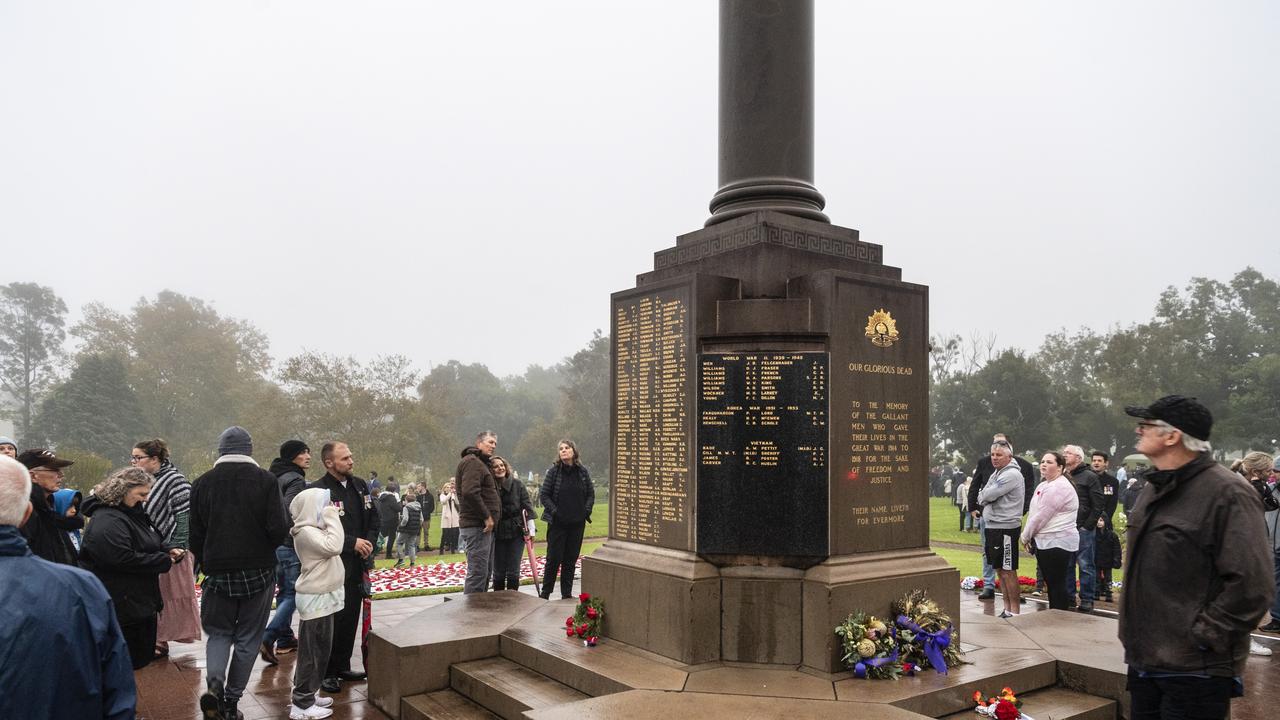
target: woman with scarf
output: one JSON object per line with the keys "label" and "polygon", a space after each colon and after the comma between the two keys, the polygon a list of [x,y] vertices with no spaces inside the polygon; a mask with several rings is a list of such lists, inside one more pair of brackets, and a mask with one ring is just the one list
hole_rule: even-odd
{"label": "woman with scarf", "polygon": [[116,472],[94,488],[93,493],[83,504],[84,514],[90,518],[83,536],[80,564],[99,578],[109,593],[135,670],[144,667],[154,659],[158,615],[163,605],[158,577],[167,572],[186,555],[180,548],[166,548],[160,535],[155,529],[143,506],[152,488],[153,476],[138,468],[127,468]]}
{"label": "woman with scarf", "polygon": [[179,563],[161,578],[160,585],[164,608],[159,617],[155,655],[161,658],[169,653],[169,642],[193,643],[201,640],[201,625],[195,593],[194,558],[187,553],[191,484],[170,461],[169,449],[164,440],[157,438],[137,443],[131,451],[130,464],[151,474],[156,479],[144,508],[168,548],[179,548],[184,551]]}
{"label": "woman with scarf", "polygon": [[491,470],[497,485],[501,504],[501,518],[494,530],[493,579],[493,591],[519,590],[521,569],[521,553],[525,546],[525,537],[531,534],[534,512],[527,490],[518,478],[514,476],[508,463],[502,457],[494,455],[490,461]]}
{"label": "woman with scarf", "polygon": [[544,521],[548,522],[546,563],[540,597],[549,600],[558,572],[562,599],[571,597],[576,567],[587,523],[591,522],[591,513],[594,502],[594,489],[587,467],[579,463],[579,455],[573,442],[565,438],[558,443],[558,459],[547,471],[540,492]]}

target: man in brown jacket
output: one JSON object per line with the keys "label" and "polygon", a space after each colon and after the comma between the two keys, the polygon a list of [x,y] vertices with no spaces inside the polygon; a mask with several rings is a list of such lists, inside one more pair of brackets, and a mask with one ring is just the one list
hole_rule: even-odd
{"label": "man in brown jacket", "polygon": [[483,431],[477,435],[475,445],[462,450],[462,459],[456,471],[459,501],[459,534],[467,561],[467,572],[464,584],[464,595],[487,590],[490,577],[493,542],[493,530],[500,518],[500,500],[495,482],[490,470],[490,462],[497,445],[496,435],[491,431]]}
{"label": "man in brown jacket", "polygon": [[1125,648],[1132,718],[1188,717],[1226,718],[1231,698],[1244,692],[1240,678],[1249,650],[1250,634],[1271,605],[1275,590],[1259,495],[1240,477],[1213,461],[1208,440],[1213,422],[1209,410],[1194,399],[1175,395],[1162,398],[1147,407],[1126,407],[1126,413],[1138,418],[1136,450],[1148,456],[1154,467],[1128,518],[1126,563],[1120,609],[1119,636]]}

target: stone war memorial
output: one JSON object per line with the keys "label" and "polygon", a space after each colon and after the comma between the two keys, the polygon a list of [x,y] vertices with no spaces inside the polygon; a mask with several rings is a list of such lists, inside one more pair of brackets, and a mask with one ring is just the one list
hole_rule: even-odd
{"label": "stone war memorial", "polygon": [[[973,717],[974,691],[990,696],[1015,687],[1031,717],[1108,719],[1124,715],[1124,668],[1112,620],[1057,611],[1028,613],[1007,621],[961,605],[959,572],[929,548],[928,288],[905,280],[903,270],[885,263],[884,248],[828,221],[814,178],[814,8],[812,0],[721,0],[719,36],[719,179],[705,227],[680,236],[637,275],[635,287],[612,294],[611,474],[609,539],[582,563],[581,589],[605,602],[604,638],[592,648],[565,633],[575,603],[510,592],[467,595],[422,612],[431,615],[371,636],[369,699],[393,718],[648,718],[669,711],[698,718]],[[950,638],[964,654],[964,663],[944,674],[931,669],[895,680],[866,680],[849,671],[835,627],[856,610],[888,618],[891,602],[923,590],[953,622]]]}

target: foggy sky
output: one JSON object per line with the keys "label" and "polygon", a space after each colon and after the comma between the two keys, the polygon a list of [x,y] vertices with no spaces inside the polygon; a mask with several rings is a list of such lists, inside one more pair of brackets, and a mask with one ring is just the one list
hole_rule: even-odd
{"label": "foggy sky", "polygon": [[[78,316],[81,304],[98,300],[121,311],[165,288],[197,297],[264,330],[279,360],[305,349],[359,356],[404,352],[424,369],[452,358],[485,364],[501,375],[556,362],[608,327],[609,293],[627,288],[678,235],[701,228],[716,185],[716,4],[712,2],[62,2],[1,0],[0,31],[0,282],[32,281],[53,286]],[[1149,318],[1160,290],[1199,275],[1225,280],[1247,264],[1280,276],[1274,229],[1280,226],[1280,10],[1270,2],[817,2],[817,181],[833,223],[859,229],[909,281],[930,285],[933,332],[997,332],[1000,344],[1033,349],[1053,329],[1107,328]],[[995,282],[1012,275],[1019,281],[1015,297]]]}

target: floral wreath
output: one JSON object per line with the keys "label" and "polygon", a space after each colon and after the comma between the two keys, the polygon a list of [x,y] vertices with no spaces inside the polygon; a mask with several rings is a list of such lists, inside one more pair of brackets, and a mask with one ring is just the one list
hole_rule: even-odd
{"label": "floral wreath", "polygon": [[848,616],[834,631],[840,639],[843,652],[841,660],[859,678],[882,679],[897,679],[901,674],[914,675],[917,670],[931,667],[941,674],[947,674],[947,669],[963,663],[951,620],[923,590],[913,590],[891,604],[892,623],[888,624],[875,616],[859,611]]}

